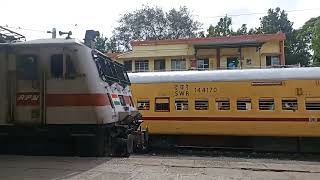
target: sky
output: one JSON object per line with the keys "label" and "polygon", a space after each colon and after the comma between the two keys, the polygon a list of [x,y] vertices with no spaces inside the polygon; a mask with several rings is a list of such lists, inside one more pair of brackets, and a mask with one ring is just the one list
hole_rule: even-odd
{"label": "sky", "polygon": [[26,36],[27,40],[52,37],[46,31],[50,30],[54,27],[59,31],[72,31],[72,37],[83,40],[85,34],[85,30],[92,29],[100,31],[103,35],[108,37],[112,35],[112,30],[118,25],[118,21],[121,15],[133,11],[142,7],[143,5],[156,6],[163,8],[165,11],[182,6],[186,6],[188,8],[195,19],[202,23],[202,30],[206,31],[210,24],[215,25],[220,17],[216,16],[231,15],[233,21],[232,29],[238,29],[243,23],[250,27],[259,27],[259,18],[266,14],[232,16],[233,15],[256,13],[266,13],[269,8],[274,8],[278,7],[288,11],[288,16],[290,21],[294,22],[294,28],[300,28],[309,18],[320,16],[320,0],[224,0],[220,1],[212,0],[89,0],[91,1],[82,0],[1,0],[0,21],[0,26],[4,26],[11,27],[11,29]]}

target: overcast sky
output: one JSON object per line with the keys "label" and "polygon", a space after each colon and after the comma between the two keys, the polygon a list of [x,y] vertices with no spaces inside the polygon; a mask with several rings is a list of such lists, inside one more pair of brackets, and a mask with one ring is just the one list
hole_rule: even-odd
{"label": "overcast sky", "polygon": [[[301,27],[309,18],[320,16],[320,0],[218,0],[220,1],[212,0],[90,0],[88,1],[82,0],[1,0],[0,22],[0,26],[18,27],[30,29],[39,31],[23,30],[12,29],[26,36],[28,40],[40,38],[47,38],[52,36],[44,32],[56,26],[58,31],[72,31],[75,38],[84,39],[85,29],[91,29],[98,30],[106,36],[110,36],[121,14],[132,11],[139,8],[143,5],[158,6],[162,8],[166,11],[172,8],[179,8],[179,6],[187,6],[193,15],[195,19],[203,23],[202,30],[206,30],[210,24],[216,24],[219,18],[215,16],[222,16],[226,14],[231,15],[258,13],[264,13],[270,8],[280,7],[285,10],[302,10],[300,11],[288,12],[289,20],[294,22],[294,28]],[[246,24],[250,27],[255,27],[259,26],[259,18],[264,14],[256,15],[245,15],[233,17],[233,28],[236,29],[242,24]]]}

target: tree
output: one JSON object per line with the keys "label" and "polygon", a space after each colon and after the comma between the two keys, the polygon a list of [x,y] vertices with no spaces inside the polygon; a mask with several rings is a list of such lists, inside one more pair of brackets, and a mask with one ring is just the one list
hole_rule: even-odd
{"label": "tree", "polygon": [[106,52],[107,50],[107,42],[108,38],[107,38],[102,35],[101,35],[97,37],[96,40],[96,49],[100,51],[101,52]]}
{"label": "tree", "polygon": [[288,33],[292,33],[293,29],[293,27],[292,29],[293,24],[292,22],[288,20],[288,17],[284,10],[280,11],[282,10],[278,7],[274,9],[269,9],[266,16],[260,18],[260,26],[259,31],[260,29],[261,33],[276,33],[282,31],[280,32]]}
{"label": "tree", "polygon": [[242,24],[242,25],[237,31],[233,31],[232,26],[232,18],[226,15],[225,17],[221,18],[220,19],[216,26],[210,25],[209,28],[207,30],[207,37],[225,36],[236,35],[247,35],[249,32],[246,24]]}
{"label": "tree", "polygon": [[220,19],[216,26],[210,25],[208,29],[207,30],[207,37],[224,36],[230,36],[232,33],[233,32],[231,27],[232,23],[232,18],[226,15],[225,17],[221,18]]}
{"label": "tree", "polygon": [[247,25],[246,24],[242,24],[242,25],[235,33],[235,35],[247,35],[248,34]]}
{"label": "tree", "polygon": [[173,9],[166,13],[162,9],[158,7],[154,7],[144,6],[142,8],[132,12],[124,14],[119,21],[119,26],[115,28],[114,32],[114,36],[120,45],[127,49],[131,49],[129,42],[133,40],[154,40],[171,39],[188,38],[195,37],[198,35],[197,31],[199,30],[201,25],[198,21],[194,20],[190,13],[186,7],[180,7],[179,10]]}
{"label": "tree", "polygon": [[282,32],[286,34],[285,48],[285,52],[286,64],[296,64],[300,63],[300,64],[305,66],[309,65],[310,58],[310,54],[308,50],[308,46],[305,39],[301,36],[300,32],[293,29],[293,24],[288,18],[287,13],[283,10],[278,7],[274,9],[269,9],[267,15],[261,18],[260,19],[260,27],[254,32],[261,33],[275,33]]}
{"label": "tree", "polygon": [[300,35],[300,36],[304,37],[304,41],[309,45],[309,50],[312,51],[313,55],[312,56],[312,61],[313,65],[318,66],[320,66],[320,15],[319,17],[313,18],[312,18],[305,23],[302,28],[299,29]]}

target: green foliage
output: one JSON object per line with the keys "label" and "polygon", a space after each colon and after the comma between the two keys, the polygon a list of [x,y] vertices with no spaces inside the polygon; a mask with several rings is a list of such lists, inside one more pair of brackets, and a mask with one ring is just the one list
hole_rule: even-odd
{"label": "green foliage", "polygon": [[107,50],[107,42],[108,38],[104,37],[102,36],[104,35],[101,35],[97,37],[96,40],[96,49],[100,51],[101,52],[106,52]]}
{"label": "green foliage", "polygon": [[104,35],[101,35],[96,38],[96,49],[100,51],[101,52],[109,52],[109,51],[113,53],[115,52],[119,52],[117,44],[117,41],[115,37],[111,37],[109,40],[108,38],[103,36]]}
{"label": "green foliage", "polygon": [[210,26],[207,31],[208,32],[207,37],[224,36],[230,36],[232,33],[233,32],[231,27],[232,23],[232,19],[226,15],[225,17],[221,18],[220,19],[216,26],[210,25]]}
{"label": "green foliage", "polygon": [[129,42],[133,40],[152,40],[171,39],[188,38],[195,37],[198,35],[197,31],[199,30],[201,25],[198,21],[194,20],[190,13],[186,7],[180,7],[178,10],[174,8],[165,13],[160,7],[154,7],[144,6],[144,7],[133,12],[127,13],[122,16],[119,21],[119,26],[115,28],[114,34],[119,44],[123,46],[126,50],[131,48]]}
{"label": "green foliage", "polygon": [[282,10],[278,7],[274,9],[269,9],[267,15],[261,18],[260,19],[260,27],[258,31],[261,31],[261,33],[276,33],[280,31],[286,33],[292,33],[293,29],[292,27],[293,23],[290,21],[288,19],[287,12],[286,14],[284,10],[280,11]]}
{"label": "green foliage", "polygon": [[293,24],[288,18],[287,13],[283,10],[278,7],[274,9],[269,9],[267,15],[261,18],[260,19],[260,27],[256,29],[256,32],[261,33],[273,33],[282,32],[286,34],[285,47],[285,52],[286,64],[292,65],[297,64],[304,66],[308,66],[310,63],[310,57],[311,57],[306,39],[301,35],[299,31],[293,29]]}
{"label": "green foliage", "polygon": [[246,24],[242,24],[242,26],[236,31],[235,35],[247,35],[248,34],[247,25]]}
{"label": "green foliage", "polygon": [[306,43],[310,45],[309,48],[312,52],[313,53],[312,58],[312,62],[314,66],[320,66],[320,15],[319,17],[313,18],[307,21],[301,29],[299,29],[301,36],[305,37],[305,39]]}
{"label": "green foliage", "polygon": [[233,31],[232,26],[232,18],[226,15],[225,17],[221,18],[220,19],[216,26],[210,25],[209,28],[207,30],[207,37],[225,36],[236,35],[247,35],[248,33],[248,29],[246,24],[242,24],[242,25],[237,31]]}

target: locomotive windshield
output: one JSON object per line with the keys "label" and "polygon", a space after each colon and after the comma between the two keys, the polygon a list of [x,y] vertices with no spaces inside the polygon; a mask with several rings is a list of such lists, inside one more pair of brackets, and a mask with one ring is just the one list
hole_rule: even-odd
{"label": "locomotive windshield", "polygon": [[130,80],[129,79],[126,71],[124,66],[121,64],[112,60],[109,58],[96,51],[92,51],[92,55],[94,60],[95,60],[96,64],[99,74],[100,78],[104,81],[109,83],[110,82],[117,82],[121,84],[127,85],[130,84]]}

